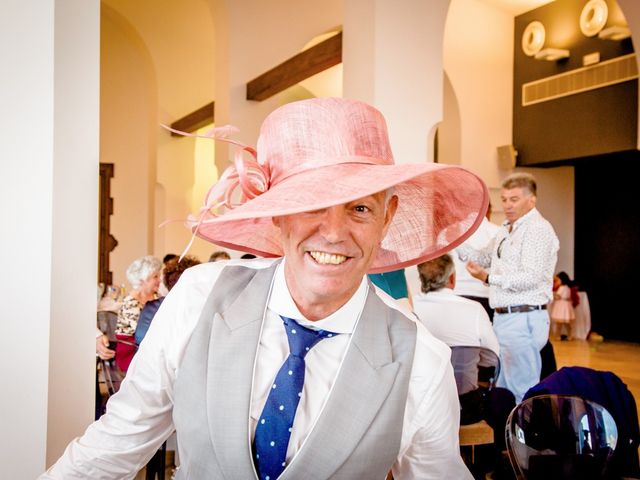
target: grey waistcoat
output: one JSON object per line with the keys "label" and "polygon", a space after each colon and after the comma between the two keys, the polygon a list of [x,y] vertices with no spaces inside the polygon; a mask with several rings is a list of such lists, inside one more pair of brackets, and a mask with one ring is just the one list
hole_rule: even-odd
{"label": "grey waistcoat", "polygon": [[[174,420],[177,433],[180,463],[177,479],[255,479],[256,475],[251,455],[250,406],[253,371],[264,311],[276,265],[260,270],[238,266],[226,267],[213,288],[190,340],[175,383]],[[410,320],[384,304],[370,288],[364,308],[333,389],[315,426],[290,464],[279,478],[283,480],[358,479],[384,478],[399,453],[407,393],[416,341],[416,327]]]}

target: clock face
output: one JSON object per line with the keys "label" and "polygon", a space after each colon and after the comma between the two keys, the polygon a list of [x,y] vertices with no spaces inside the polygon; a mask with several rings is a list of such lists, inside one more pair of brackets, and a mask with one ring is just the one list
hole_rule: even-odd
{"label": "clock face", "polygon": [[541,50],[545,41],[545,29],[543,24],[538,21],[530,22],[525,29],[522,36],[522,51],[528,56],[533,56]]}
{"label": "clock face", "polygon": [[590,37],[597,35],[606,24],[608,16],[608,8],[607,3],[603,0],[590,0],[584,5],[580,18],[580,29],[585,36]]}

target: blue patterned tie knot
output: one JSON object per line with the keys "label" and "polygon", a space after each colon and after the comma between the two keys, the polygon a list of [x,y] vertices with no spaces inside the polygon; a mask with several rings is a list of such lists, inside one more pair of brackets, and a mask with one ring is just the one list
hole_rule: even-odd
{"label": "blue patterned tie knot", "polygon": [[334,336],[335,333],[322,330],[314,330],[300,325],[294,320],[286,317],[282,317],[287,335],[290,352],[277,374],[256,427],[254,442],[255,463],[261,480],[275,480],[282,472],[286,466],[286,454],[296,411],[302,394],[305,375],[305,364],[304,357],[320,340]]}

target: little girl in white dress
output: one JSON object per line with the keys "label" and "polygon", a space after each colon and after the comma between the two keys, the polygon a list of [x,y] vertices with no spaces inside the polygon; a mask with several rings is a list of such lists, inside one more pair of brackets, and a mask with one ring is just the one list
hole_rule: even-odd
{"label": "little girl in white dress", "polygon": [[554,300],[551,307],[550,314],[553,329],[556,335],[560,335],[560,340],[566,340],[570,338],[571,328],[571,324],[575,317],[575,312],[573,306],[571,295],[570,281],[566,273],[562,272],[554,277]]}

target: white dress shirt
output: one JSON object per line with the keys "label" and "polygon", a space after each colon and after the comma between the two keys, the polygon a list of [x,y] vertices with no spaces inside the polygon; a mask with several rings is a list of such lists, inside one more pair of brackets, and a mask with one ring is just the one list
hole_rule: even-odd
{"label": "white dress shirt", "polygon": [[[132,479],[173,430],[172,414],[173,388],[187,345],[212,286],[225,265],[241,264],[255,268],[266,268],[272,265],[272,260],[257,259],[250,261],[235,261],[206,263],[187,270],[165,299],[135,357],[120,390],[108,403],[107,414],[89,427],[83,436],[72,441],[61,458],[41,479]],[[417,340],[406,405],[399,456],[393,467],[394,479],[472,479],[461,459],[458,444],[459,405],[448,348],[417,322]],[[363,307],[369,285],[363,280],[358,291],[342,308],[325,319],[313,322],[314,327],[342,333],[318,343],[306,357],[305,393],[299,405],[286,458],[292,458],[304,443],[328,397]],[[281,264],[278,268],[265,315],[257,360],[251,411],[252,425],[261,412],[273,379],[288,353],[287,337],[278,314],[294,317],[306,325],[312,324],[301,316],[287,289]],[[389,307],[406,313],[394,300],[379,289],[374,290]]]}
{"label": "white dress shirt", "polygon": [[492,250],[473,251],[469,248],[463,248],[463,255],[485,267],[490,266],[489,275],[490,294],[489,301],[492,308],[520,305],[545,305],[553,298],[552,291],[553,277],[556,264],[559,242],[552,225],[534,208],[514,222],[509,233],[509,221],[503,222],[505,227],[498,232]]}
{"label": "white dress shirt", "polygon": [[456,346],[471,346],[488,348],[499,356],[499,344],[488,315],[480,303],[458,296],[449,287],[425,294],[421,293],[413,297],[414,310],[418,318],[434,336],[451,347]]}
{"label": "white dress shirt", "polygon": [[[466,258],[462,260],[464,248],[459,247],[450,253],[454,261],[456,274],[456,282],[453,292],[458,295],[489,298],[489,287],[485,283],[471,275],[466,268]],[[503,227],[495,224],[484,218],[479,227],[463,244],[476,251],[486,250],[491,251],[493,247],[495,239],[498,233]]]}

